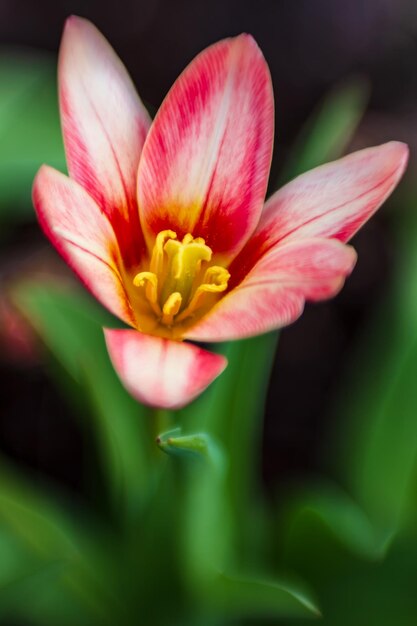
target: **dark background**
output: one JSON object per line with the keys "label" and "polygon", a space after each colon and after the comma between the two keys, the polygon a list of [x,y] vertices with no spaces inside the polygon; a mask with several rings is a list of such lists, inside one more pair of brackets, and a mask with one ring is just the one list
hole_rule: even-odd
{"label": "dark background", "polygon": [[[74,13],[91,19],[109,40],[126,65],[143,99],[153,113],[178,74],[197,52],[216,40],[245,31],[253,34],[264,53],[271,70],[276,100],[276,139],[271,178],[271,192],[291,144],[312,110],[334,84],[358,74],[369,78],[372,90],[369,107],[351,149],[395,139],[405,141],[413,147],[417,134],[417,5],[414,0],[262,0],[255,1],[233,0],[202,2],[190,0],[139,0],[127,2],[0,0],[0,44],[5,47],[27,47],[57,53],[65,17]],[[333,301],[308,307],[300,320],[282,332],[267,404],[264,437],[263,477],[269,487],[287,479],[320,469],[320,449],[332,417],[332,401],[338,381],[344,372],[359,332],[378,307],[389,283],[391,268],[395,266],[396,252],[390,228],[391,213],[388,205],[353,241],[359,255],[358,265],[342,293]],[[90,451],[62,397],[50,382],[43,363],[16,362],[3,345],[0,374],[0,448],[40,477],[53,478],[76,490],[81,489],[84,464]],[[19,263],[19,258],[30,250],[48,246],[34,221],[24,223],[3,240],[0,258],[2,266]]]}

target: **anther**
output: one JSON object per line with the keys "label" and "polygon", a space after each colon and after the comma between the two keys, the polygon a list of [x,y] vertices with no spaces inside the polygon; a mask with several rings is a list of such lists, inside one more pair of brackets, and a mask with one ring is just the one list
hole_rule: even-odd
{"label": "anther", "polygon": [[177,235],[174,231],[170,230],[166,230],[159,232],[155,240],[150,263],[150,271],[158,275],[162,272],[164,263],[164,248],[167,241],[176,239]]}
{"label": "anther", "polygon": [[182,297],[179,292],[175,292],[170,294],[170,295],[163,306],[162,313],[162,318],[161,320],[162,324],[169,326],[173,324],[175,315],[177,315],[182,303]]}
{"label": "anther", "polygon": [[188,305],[177,318],[176,321],[180,322],[193,314],[200,306],[204,297],[208,293],[218,293],[226,291],[230,274],[225,268],[218,266],[212,266],[206,270],[202,284],[196,290]]}
{"label": "anther", "polygon": [[133,284],[138,287],[145,287],[145,295],[151,306],[154,311],[158,316],[162,314],[161,309],[158,303],[158,278],[153,272],[141,272],[136,275],[133,280]]}

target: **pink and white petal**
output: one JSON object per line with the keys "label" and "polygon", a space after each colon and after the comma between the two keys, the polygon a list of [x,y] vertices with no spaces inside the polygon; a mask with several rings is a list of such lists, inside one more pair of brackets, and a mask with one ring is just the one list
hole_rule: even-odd
{"label": "pink and white petal", "polygon": [[176,81],[159,110],[145,143],[139,167],[138,180],[138,194],[141,222],[150,246],[156,233],[167,228],[174,230],[180,237],[188,232],[204,238],[214,252],[227,258],[232,258],[244,244],[257,224],[265,195],[272,151],[274,117],[272,88],[269,71],[261,52],[252,37],[244,34],[212,45],[196,57]]}
{"label": "pink and white petal", "polygon": [[128,324],[134,324],[133,314],[122,283],[119,270],[120,265],[118,244],[111,224],[94,201],[80,185],[61,173],[47,166],[42,166],[35,179],[33,189],[33,200],[40,224],[46,234],[58,251],[77,274],[85,285],[102,304]]}
{"label": "pink and white petal", "polygon": [[150,125],[150,119],[123,64],[101,33],[87,20],[74,16],[67,19],[61,45],[59,60],[59,88],[61,116],[69,174],[86,189],[113,222],[116,231],[124,228],[125,223],[130,223],[131,229],[141,241],[141,233],[139,225],[136,192],[137,170],[144,141]]}
{"label": "pink and white petal", "polygon": [[[408,160],[408,146],[399,142],[390,142],[380,146],[361,150],[331,163],[316,168],[296,178],[274,194],[266,204],[257,228],[251,240],[242,252],[243,263],[250,266],[267,250],[280,241],[310,237],[329,237],[336,238],[344,242],[348,241],[357,231],[374,213],[394,190],[404,171]],[[242,259],[236,259],[237,267]]]}
{"label": "pink and white petal", "polygon": [[177,409],[186,405],[203,392],[224,369],[228,363],[225,357],[209,352],[191,344],[176,342],[171,340],[144,334],[134,330],[105,329],[105,338],[112,363],[122,382],[131,395],[139,401],[151,406],[169,409]]}
{"label": "pink and white petal", "polygon": [[294,321],[301,315],[306,300],[315,301],[326,299],[335,295],[342,288],[345,278],[351,273],[356,261],[356,254],[352,247],[346,245],[335,239],[313,238],[304,240],[290,241],[277,246],[265,255],[240,284],[215,305],[211,311],[186,333],[187,338],[199,341],[222,341],[253,336],[287,325]]}

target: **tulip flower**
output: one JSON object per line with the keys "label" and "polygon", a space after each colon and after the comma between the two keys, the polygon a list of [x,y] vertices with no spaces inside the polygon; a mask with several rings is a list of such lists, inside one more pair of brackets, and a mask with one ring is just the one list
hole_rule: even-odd
{"label": "tulip flower", "polygon": [[215,43],[197,56],[174,83],[152,123],[126,71],[110,45],[89,21],[71,16],[65,27],[59,58],[60,107],[69,178],[44,164],[35,178],[33,197],[39,220],[47,236],[97,300],[132,328],[104,330],[110,357],[125,387],[140,401],[155,406],[176,408],[184,405],[203,391],[226,366],[225,359],[190,342],[216,342],[253,336],[287,325],[300,316],[306,300],[317,301],[336,295],[355,265],[356,254],[346,243],[392,192],[405,168],[408,153],[406,145],[396,142],[365,149],[300,176],[275,193],[264,205],[273,144],[274,126],[273,94],[268,66],[252,37],[245,34]]}

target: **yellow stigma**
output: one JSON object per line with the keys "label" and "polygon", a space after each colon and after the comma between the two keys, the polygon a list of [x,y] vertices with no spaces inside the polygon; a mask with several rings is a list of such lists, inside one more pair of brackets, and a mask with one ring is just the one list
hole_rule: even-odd
{"label": "yellow stigma", "polygon": [[178,241],[176,233],[170,230],[164,230],[157,235],[152,252],[148,271],[141,271],[134,277],[133,282],[135,286],[141,288],[146,299],[157,319],[163,325],[169,327],[193,317],[198,312],[202,312],[213,304],[213,300],[208,299],[209,294],[216,294],[226,290],[230,274],[224,267],[210,265],[212,257],[212,249],[206,245],[204,239],[199,237],[195,238],[189,233],[184,236],[182,241]]}

